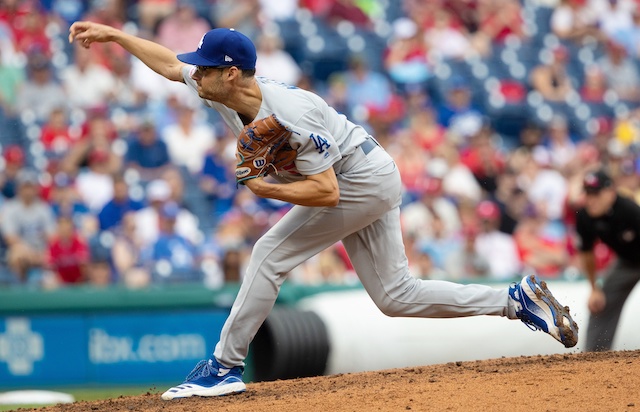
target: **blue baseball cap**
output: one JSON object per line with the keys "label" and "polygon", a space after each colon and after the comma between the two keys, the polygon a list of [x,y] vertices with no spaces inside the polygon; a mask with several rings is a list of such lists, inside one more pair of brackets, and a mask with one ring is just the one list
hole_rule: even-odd
{"label": "blue baseball cap", "polygon": [[252,41],[245,35],[233,29],[223,28],[217,28],[207,32],[201,39],[196,51],[177,55],[177,58],[182,62],[193,65],[214,67],[233,66],[246,70],[255,69],[256,57],[256,48]]}

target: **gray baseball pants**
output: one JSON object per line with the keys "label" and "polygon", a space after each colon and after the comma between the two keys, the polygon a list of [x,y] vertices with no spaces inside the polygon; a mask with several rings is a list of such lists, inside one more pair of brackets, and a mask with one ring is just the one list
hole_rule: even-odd
{"label": "gray baseball pants", "polygon": [[409,272],[400,225],[401,181],[399,172],[391,157],[379,146],[366,154],[360,147],[342,164],[338,179],[340,191],[340,203],[335,207],[311,207],[295,206],[255,244],[243,281],[229,316],[224,325],[213,355],[226,367],[244,364],[251,341],[270,312],[288,272],[319,252],[342,240],[356,272],[365,289],[382,312],[389,316],[443,318],[483,315],[506,316],[515,320],[515,309],[509,303],[508,290],[482,285],[463,285],[444,281],[415,279]]}

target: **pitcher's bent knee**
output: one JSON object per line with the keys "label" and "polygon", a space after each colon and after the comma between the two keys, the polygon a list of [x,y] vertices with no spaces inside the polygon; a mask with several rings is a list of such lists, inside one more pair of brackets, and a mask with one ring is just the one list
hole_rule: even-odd
{"label": "pitcher's bent knee", "polygon": [[408,309],[411,305],[398,301],[390,297],[386,296],[386,297],[375,302],[380,311],[387,316],[392,317],[398,317],[405,316]]}

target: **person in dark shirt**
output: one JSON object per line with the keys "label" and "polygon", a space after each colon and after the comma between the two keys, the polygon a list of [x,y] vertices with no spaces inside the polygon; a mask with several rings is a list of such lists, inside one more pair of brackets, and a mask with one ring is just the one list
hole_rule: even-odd
{"label": "person in dark shirt", "polygon": [[142,180],[148,182],[161,176],[164,171],[171,166],[168,149],[164,141],[159,138],[155,125],[146,119],[140,126],[138,131],[131,137],[128,143],[128,149],[125,158],[126,166],[137,170],[140,174]]}
{"label": "person in dark shirt", "polygon": [[[583,183],[585,194],[585,205],[577,212],[576,229],[580,239],[580,255],[583,266],[592,288],[587,307],[591,313],[587,333],[585,351],[605,351],[610,349],[624,303],[640,278],[640,214],[640,206],[631,199],[622,196],[617,193],[612,180],[603,170],[586,173]],[[613,263],[601,287],[596,280],[596,261],[593,247],[598,239],[611,248],[617,254],[617,261]]]}
{"label": "person in dark shirt", "polygon": [[218,144],[215,149],[211,151],[206,155],[203,167],[199,177],[199,187],[204,193],[212,208],[212,214],[214,222],[218,221],[232,208],[236,194],[235,183],[235,176],[230,172],[229,161],[224,158],[222,145]]}
{"label": "person in dark shirt", "polygon": [[145,205],[140,201],[135,200],[130,197],[128,192],[129,188],[127,183],[122,175],[115,176],[113,181],[114,193],[113,197],[102,209],[98,215],[100,230],[102,231],[112,229],[119,225],[123,217],[127,212],[140,210]]}

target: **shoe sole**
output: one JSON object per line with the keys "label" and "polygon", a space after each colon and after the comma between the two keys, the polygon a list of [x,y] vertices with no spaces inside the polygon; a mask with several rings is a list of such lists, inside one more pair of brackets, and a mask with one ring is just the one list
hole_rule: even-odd
{"label": "shoe sole", "polygon": [[213,397],[237,394],[246,391],[246,385],[242,382],[236,382],[218,387],[216,386],[209,388],[202,387],[194,388],[188,391],[184,390],[174,393],[169,393],[170,389],[161,395],[162,400],[169,400],[182,398],[186,398],[194,396],[205,397]]}
{"label": "shoe sole", "polygon": [[539,281],[535,275],[530,275],[529,280],[531,284],[536,286],[534,290],[536,297],[554,309],[553,311],[554,317],[554,324],[559,329],[561,341],[567,349],[573,347],[578,343],[578,326],[571,316],[569,307],[561,305],[555,298],[548,288],[545,281]]}

